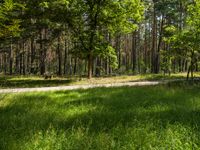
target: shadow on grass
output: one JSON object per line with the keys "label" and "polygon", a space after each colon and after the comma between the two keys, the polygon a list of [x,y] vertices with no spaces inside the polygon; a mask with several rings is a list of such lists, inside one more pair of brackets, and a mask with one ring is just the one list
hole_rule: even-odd
{"label": "shadow on grass", "polygon": [[68,79],[53,79],[51,80],[37,79],[32,78],[34,79],[29,78],[31,79],[17,79],[14,77],[0,77],[0,88],[27,88],[40,87],[44,87],[57,86],[68,85],[73,82],[75,81]]}
{"label": "shadow on grass", "polygon": [[[155,86],[153,87],[136,87],[130,88],[126,87],[122,88],[102,88],[86,90],[72,91],[62,91],[50,93],[27,94],[23,95],[15,95],[11,98],[8,106],[0,107],[0,149],[8,149],[12,146],[12,142],[16,143],[20,145],[20,141],[24,141],[29,139],[36,133],[40,131],[47,131],[50,126],[54,128],[58,131],[74,129],[81,127],[89,129],[89,133],[93,134],[97,134],[102,131],[106,131],[108,132],[120,124],[124,129],[128,127],[140,126],[141,125],[148,126],[148,124],[154,124],[154,130],[157,131],[164,128],[169,124],[180,124],[191,127],[199,137],[200,126],[200,93],[198,88],[188,88]],[[72,110],[75,109],[80,111],[80,113]],[[81,112],[85,108],[86,110]]]}

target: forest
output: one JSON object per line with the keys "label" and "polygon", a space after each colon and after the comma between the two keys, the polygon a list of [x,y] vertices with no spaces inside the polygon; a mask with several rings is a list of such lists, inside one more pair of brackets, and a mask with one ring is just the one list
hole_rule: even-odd
{"label": "forest", "polygon": [[0,0],[0,150],[200,150],[200,0]]}
{"label": "forest", "polygon": [[120,1],[98,0],[89,0],[85,1],[79,0],[39,0],[35,1],[27,0],[6,0],[0,3],[0,71],[6,75],[37,75],[52,74],[60,76],[86,76],[89,78],[96,76],[130,74],[161,73],[170,75],[171,73],[186,72],[192,76],[194,72],[199,70],[199,32],[200,21],[199,14],[200,2],[191,0],[126,0]]}

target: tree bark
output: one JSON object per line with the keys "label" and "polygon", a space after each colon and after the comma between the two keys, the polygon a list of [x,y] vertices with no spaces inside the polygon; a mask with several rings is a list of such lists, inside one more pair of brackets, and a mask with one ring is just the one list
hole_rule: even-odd
{"label": "tree bark", "polygon": [[157,75],[160,71],[160,55],[161,45],[163,37],[163,33],[164,19],[164,15],[162,15],[162,18],[160,28],[160,36],[159,34],[160,37],[159,38],[157,51],[156,55],[155,64],[155,72]]}
{"label": "tree bark", "polygon": [[68,64],[67,66],[68,62],[67,64],[68,60],[68,44],[66,36],[67,36],[65,32],[65,41],[64,48],[65,46],[64,51],[64,75],[67,75],[68,71]]}
{"label": "tree bark", "polygon": [[41,29],[40,36],[40,74],[43,75],[44,75],[46,69],[45,66],[45,61],[46,57],[45,54],[46,56],[45,52],[46,54],[44,47],[44,42],[43,35],[44,29]]}
{"label": "tree bark", "polygon": [[93,57],[91,53],[88,55],[88,79],[91,79],[92,78],[92,74],[93,62]]}
{"label": "tree bark", "polygon": [[137,64],[137,53],[136,40],[136,33],[135,31],[132,35],[132,72],[135,73],[136,73],[136,70],[137,66],[136,68]]}
{"label": "tree bark", "polygon": [[12,75],[13,63],[12,53],[13,49],[12,42],[12,38],[11,40],[10,46],[9,57],[9,74]]}
{"label": "tree bark", "polygon": [[156,43],[157,37],[157,29],[156,31],[157,26],[157,22],[156,13],[155,7],[154,5],[153,16],[153,23],[152,38],[152,47],[151,62],[151,72],[154,73],[155,73],[155,69],[156,71],[155,66],[155,58],[156,54],[155,56],[156,50],[156,45],[157,41]]}
{"label": "tree bark", "polygon": [[34,38],[32,36],[31,41],[31,71],[30,69],[31,74],[34,74],[34,68],[35,70],[34,66],[35,54]]}
{"label": "tree bark", "polygon": [[58,75],[61,76],[62,74],[62,53],[60,47],[60,39],[61,41],[60,36],[58,36],[58,40],[57,43],[58,41],[57,45],[57,49],[58,61]]}

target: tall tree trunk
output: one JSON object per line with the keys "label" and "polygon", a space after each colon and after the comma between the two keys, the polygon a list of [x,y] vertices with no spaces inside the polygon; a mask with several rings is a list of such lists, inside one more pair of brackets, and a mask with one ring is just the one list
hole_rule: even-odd
{"label": "tall tree trunk", "polygon": [[30,44],[31,48],[31,71],[30,69],[31,74],[34,74],[34,70],[35,68],[34,64],[35,56],[35,48],[34,43],[34,39],[32,36],[31,41],[31,46]]}
{"label": "tall tree trunk", "polygon": [[148,57],[147,52],[148,54],[147,49],[148,48],[147,41],[147,31],[145,26],[145,33],[144,46],[144,66],[145,64],[144,73],[148,72],[147,71],[148,61]]}
{"label": "tall tree trunk", "polygon": [[45,71],[45,55],[44,52],[45,54],[44,49],[44,44],[43,46],[44,42],[43,35],[44,29],[41,29],[40,34],[40,75],[44,75]]}
{"label": "tall tree trunk", "polygon": [[31,48],[30,43],[30,39],[28,42],[27,55],[26,61],[27,59],[26,64],[26,69],[27,67],[26,71],[29,75],[31,72],[31,63],[30,62],[31,58],[30,60],[31,56],[31,50],[30,46]]}
{"label": "tall tree trunk", "polygon": [[155,73],[155,57],[156,55],[155,56],[156,52],[156,45],[157,41],[156,43],[157,37],[157,31],[156,27],[157,29],[157,25],[156,10],[154,5],[153,16],[153,22],[152,37],[152,47],[151,62],[151,72],[154,73]]}
{"label": "tall tree trunk", "polygon": [[2,73],[2,54],[0,54],[0,73]]}
{"label": "tall tree trunk", "polygon": [[67,66],[68,60],[68,44],[66,36],[67,36],[66,31],[65,32],[65,37],[64,50],[64,75],[67,75],[68,71],[68,64]]}
{"label": "tall tree trunk", "polygon": [[23,65],[23,75],[27,74],[26,73],[26,67],[25,62],[26,64],[25,57],[25,42],[23,40],[22,45],[23,51],[22,55]]}
{"label": "tall tree trunk", "polygon": [[23,60],[22,62],[23,58],[22,60],[23,55],[22,57],[22,52],[20,52],[19,57],[19,64],[20,62],[19,66],[19,70],[20,76],[22,74],[23,66]]}
{"label": "tall tree trunk", "polygon": [[4,54],[4,75],[8,74],[7,73],[7,57],[5,52]]}
{"label": "tall tree trunk", "polygon": [[116,40],[116,48],[118,56],[118,69],[122,68],[121,67],[121,35],[117,35]]}
{"label": "tall tree trunk", "polygon": [[88,55],[88,79],[91,79],[92,78],[92,74],[93,62],[93,57],[91,53]]}
{"label": "tall tree trunk", "polygon": [[189,80],[189,76],[191,69],[191,64],[188,69],[187,76],[187,80]]}
{"label": "tall tree trunk", "polygon": [[9,54],[9,67],[10,71],[9,69],[9,74],[12,75],[13,65],[12,50],[13,52],[12,38],[11,40]]}
{"label": "tall tree trunk", "polygon": [[157,73],[157,75],[160,71],[160,55],[161,45],[163,37],[163,33],[164,19],[164,15],[162,15],[162,17],[160,25],[160,31],[158,45],[156,56],[155,63],[155,73]]}
{"label": "tall tree trunk", "polygon": [[136,73],[136,72],[137,66],[136,68],[137,64],[137,51],[136,38],[136,33],[135,31],[132,35],[132,72],[135,73]]}
{"label": "tall tree trunk", "polygon": [[138,43],[138,47],[136,44],[137,50],[137,54],[136,52],[137,60],[137,67],[138,69],[137,70],[140,74],[141,72],[141,59],[140,61],[141,57],[141,53],[140,55],[141,51],[141,46],[140,42],[142,42],[140,40],[141,36],[140,38],[141,34],[140,36],[141,28],[139,28],[137,34],[136,43]]}
{"label": "tall tree trunk", "polygon": [[74,58],[74,71],[73,72],[75,76],[77,73],[77,58],[78,57]]}
{"label": "tall tree trunk", "polygon": [[96,77],[99,77],[101,74],[101,59],[98,57],[96,61],[96,69],[95,73]]}
{"label": "tall tree trunk", "polygon": [[57,43],[58,41],[57,45],[57,49],[58,61],[58,75],[61,76],[62,74],[62,53],[60,47],[60,41],[61,39],[60,38],[62,37],[58,36],[58,40]]}

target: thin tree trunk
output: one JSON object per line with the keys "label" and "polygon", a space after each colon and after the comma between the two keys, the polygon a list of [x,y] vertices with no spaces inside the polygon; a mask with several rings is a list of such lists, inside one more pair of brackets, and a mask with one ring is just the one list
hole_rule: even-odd
{"label": "thin tree trunk", "polygon": [[161,45],[163,37],[163,32],[164,20],[164,16],[162,16],[162,18],[160,28],[160,33],[159,37],[160,35],[159,39],[157,51],[156,55],[155,64],[155,73],[157,73],[157,75],[160,71],[160,53]]}
{"label": "thin tree trunk", "polygon": [[77,73],[77,56],[74,60],[74,75],[78,74]]}
{"label": "thin tree trunk", "polygon": [[25,42],[23,41],[22,45],[23,51],[22,55],[23,65],[23,75],[27,74],[26,73],[25,59]]}
{"label": "thin tree trunk", "polygon": [[189,76],[191,68],[191,64],[188,69],[187,76],[187,80],[189,80]]}
{"label": "thin tree trunk", "polygon": [[137,66],[136,68],[137,62],[137,54],[136,41],[136,33],[135,31],[132,35],[132,72],[135,73],[136,73],[136,70]]}
{"label": "thin tree trunk", "polygon": [[155,73],[155,57],[156,55],[155,56],[156,50],[156,46],[157,34],[156,36],[157,32],[156,29],[157,25],[157,21],[156,14],[155,6],[154,5],[153,16],[153,23],[152,38],[152,47],[151,62],[151,72],[154,73]]}
{"label": "thin tree trunk", "polygon": [[91,53],[88,55],[88,79],[91,79],[92,78],[92,74],[93,62],[93,57]]}
{"label": "thin tree trunk", "polygon": [[58,75],[61,76],[62,74],[62,53],[60,47],[60,39],[61,41],[60,36],[58,36],[57,50],[58,60]]}
{"label": "thin tree trunk", "polygon": [[118,57],[118,69],[122,68],[121,67],[121,37],[119,34],[116,38],[116,46]]}
{"label": "thin tree trunk", "polygon": [[68,57],[68,49],[67,45],[68,47],[67,40],[66,36],[67,36],[65,32],[65,41],[64,48],[65,46],[64,51],[64,75],[67,75],[68,71],[68,65],[67,67]]}
{"label": "thin tree trunk", "polygon": [[34,74],[34,68],[35,70],[34,66],[35,54],[34,38],[32,36],[31,41],[31,71],[30,69],[31,74]]}
{"label": "thin tree trunk", "polygon": [[44,47],[43,42],[44,44],[43,39],[43,33],[44,29],[41,29],[40,34],[40,75],[44,75],[45,71],[45,53],[44,55],[45,51],[44,53]]}
{"label": "thin tree trunk", "polygon": [[9,67],[10,71],[9,69],[9,74],[12,75],[13,63],[12,53],[13,49],[12,42],[12,38],[11,41],[10,45],[9,58]]}
{"label": "thin tree trunk", "polygon": [[7,57],[5,52],[4,54],[4,75],[8,74],[7,73]]}
{"label": "thin tree trunk", "polygon": [[96,77],[99,77],[101,74],[101,59],[98,57],[96,61],[97,61],[97,64],[95,73]]}

